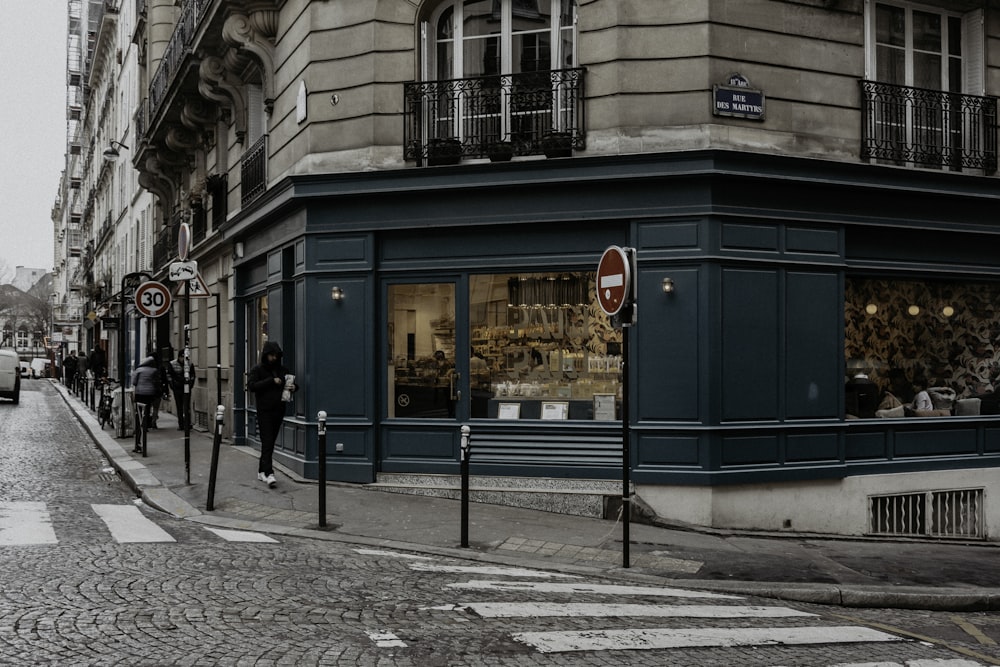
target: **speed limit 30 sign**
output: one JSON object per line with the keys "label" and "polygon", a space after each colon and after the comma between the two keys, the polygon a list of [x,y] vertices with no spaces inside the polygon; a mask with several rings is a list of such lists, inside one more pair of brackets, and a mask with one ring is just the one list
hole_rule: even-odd
{"label": "speed limit 30 sign", "polygon": [[146,317],[157,318],[168,312],[171,304],[171,296],[167,287],[162,283],[155,281],[147,281],[137,287],[135,293],[135,305],[140,314]]}

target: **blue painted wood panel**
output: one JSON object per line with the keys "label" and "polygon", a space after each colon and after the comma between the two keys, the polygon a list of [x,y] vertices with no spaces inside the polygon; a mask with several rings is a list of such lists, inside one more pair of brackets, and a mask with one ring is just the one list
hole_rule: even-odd
{"label": "blue painted wood panel", "polygon": [[785,337],[785,417],[791,419],[818,418],[833,418],[839,415],[840,394],[843,390],[840,367],[843,354],[841,345],[843,308],[841,304],[838,276],[834,274],[787,272],[786,277]]}
{"label": "blue painted wood panel", "polygon": [[[639,272],[638,323],[634,330],[631,372],[638,378],[636,400],[638,420],[669,420],[697,421],[700,417],[699,403],[700,385],[703,375],[700,368],[701,342],[699,319],[700,271],[696,268],[640,267]],[[675,288],[672,294],[664,294],[661,286],[664,276],[673,279]]]}
{"label": "blue painted wood panel", "polygon": [[836,461],[840,461],[839,446],[839,439],[837,433],[817,433],[801,434],[791,433],[786,436],[785,443],[785,462]]}
{"label": "blue painted wood panel", "polygon": [[722,307],[721,314],[722,358],[722,417],[723,421],[776,419],[778,415],[779,345],[777,271],[725,268],[722,272]]}

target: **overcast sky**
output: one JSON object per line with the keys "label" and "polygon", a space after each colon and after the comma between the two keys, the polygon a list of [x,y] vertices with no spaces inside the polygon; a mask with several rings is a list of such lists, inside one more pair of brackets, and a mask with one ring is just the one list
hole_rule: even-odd
{"label": "overcast sky", "polygon": [[12,274],[16,266],[51,270],[53,263],[53,228],[51,212],[58,193],[60,175],[65,165],[66,133],[66,87],[65,83],[67,0],[0,0],[4,20],[0,24],[0,79],[5,99],[0,102],[0,133],[3,150],[0,154],[0,275],[7,270]]}

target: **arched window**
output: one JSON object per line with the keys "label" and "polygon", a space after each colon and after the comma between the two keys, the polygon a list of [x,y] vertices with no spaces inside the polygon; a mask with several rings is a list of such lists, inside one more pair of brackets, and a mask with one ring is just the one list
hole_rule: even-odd
{"label": "arched window", "polygon": [[443,145],[458,157],[484,157],[498,142],[510,145],[517,154],[540,153],[543,137],[554,132],[564,132],[576,147],[582,147],[582,76],[577,66],[576,33],[577,0],[448,0],[436,6],[421,24],[421,81],[407,86],[407,158],[429,157],[434,162],[434,145]]}
{"label": "arched window", "polygon": [[448,0],[431,17],[432,30],[425,30],[425,36],[433,35],[433,45],[428,44],[423,53],[432,58],[431,70],[437,80],[557,70],[576,66],[575,34],[576,0]]}

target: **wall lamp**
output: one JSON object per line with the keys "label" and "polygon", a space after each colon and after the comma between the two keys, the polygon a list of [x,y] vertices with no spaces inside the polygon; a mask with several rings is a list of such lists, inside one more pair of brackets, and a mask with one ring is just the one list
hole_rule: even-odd
{"label": "wall lamp", "polygon": [[338,286],[334,286],[331,290],[331,299],[336,302],[341,302],[344,298],[344,293],[343,289]]}
{"label": "wall lamp", "polygon": [[671,278],[665,277],[662,281],[662,290],[665,294],[669,294],[674,292],[675,287],[674,282]]}
{"label": "wall lamp", "polygon": [[119,148],[126,150],[130,149],[129,147],[120,142],[115,141],[111,141],[110,146],[103,151],[102,155],[105,160],[114,161],[120,156]]}

